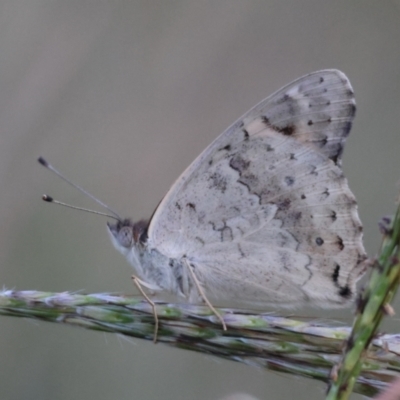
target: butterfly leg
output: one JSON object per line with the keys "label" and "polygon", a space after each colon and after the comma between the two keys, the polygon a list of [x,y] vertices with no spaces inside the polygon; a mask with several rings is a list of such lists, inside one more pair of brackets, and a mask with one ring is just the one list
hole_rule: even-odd
{"label": "butterfly leg", "polygon": [[225,322],[222,317],[220,313],[216,310],[206,296],[203,289],[200,284],[195,274],[193,267],[188,261],[186,258],[183,258],[185,264],[191,276],[200,295],[210,309],[216,316],[220,321],[225,332],[227,329]]}
{"label": "butterfly leg", "polygon": [[158,318],[156,311],[155,303],[150,299],[143,289],[142,286],[146,286],[146,284],[137,277],[134,275],[132,275],[131,279],[140,292],[150,305],[151,305],[155,322],[153,343],[154,342],[155,344],[157,341],[157,337],[159,325]]}

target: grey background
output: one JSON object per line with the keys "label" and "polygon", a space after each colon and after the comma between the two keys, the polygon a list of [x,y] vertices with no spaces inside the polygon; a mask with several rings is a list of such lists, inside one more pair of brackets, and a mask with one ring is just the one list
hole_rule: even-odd
{"label": "grey background", "polygon": [[[400,1],[305,0],[223,1],[116,1],[2,0],[0,7],[0,162],[1,284],[8,288],[60,291],[68,290],[134,292],[129,278],[132,270],[110,245],[103,219],[42,203],[39,196],[45,192],[75,205],[95,205],[36,164],[36,157],[43,154],[68,176],[122,213],[135,219],[148,217],[179,174],[217,135],[253,105],[283,85],[305,73],[324,68],[339,68],[349,76],[356,93],[358,115],[344,155],[344,170],[359,201],[360,215],[365,225],[365,243],[370,256],[376,253],[380,240],[377,223],[381,216],[394,211],[399,171],[400,51]],[[217,399],[239,391],[261,398],[323,399],[325,386],[314,381],[269,372],[137,340],[127,341],[115,336],[26,320],[0,317],[0,378],[2,399]],[[350,319],[350,310],[332,314],[318,311],[314,315]],[[400,331],[396,317],[386,324],[387,331]]]}

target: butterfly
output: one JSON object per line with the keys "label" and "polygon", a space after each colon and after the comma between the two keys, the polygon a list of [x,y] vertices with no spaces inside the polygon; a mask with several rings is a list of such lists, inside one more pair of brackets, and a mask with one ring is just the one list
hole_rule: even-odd
{"label": "butterfly", "polygon": [[113,244],[134,267],[136,283],[155,291],[166,291],[183,297],[190,303],[206,302],[212,307],[211,299],[240,302],[248,305],[286,307],[308,305],[326,308],[346,307],[354,300],[357,282],[365,271],[366,254],[362,241],[362,225],[358,215],[356,199],[349,187],[341,167],[344,144],[351,128],[356,109],[353,90],[347,77],[339,70],[322,70],[303,76],[279,90],[255,106],[213,141],[181,175],[162,200],[148,221],[142,220],[134,224],[129,218],[107,225]]}

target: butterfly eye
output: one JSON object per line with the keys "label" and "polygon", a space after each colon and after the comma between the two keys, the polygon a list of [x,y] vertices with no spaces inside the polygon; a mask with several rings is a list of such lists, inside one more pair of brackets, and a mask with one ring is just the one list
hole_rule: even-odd
{"label": "butterfly eye", "polygon": [[120,229],[117,236],[117,240],[121,246],[128,248],[132,247],[133,241],[133,232],[131,227],[129,226],[125,226]]}

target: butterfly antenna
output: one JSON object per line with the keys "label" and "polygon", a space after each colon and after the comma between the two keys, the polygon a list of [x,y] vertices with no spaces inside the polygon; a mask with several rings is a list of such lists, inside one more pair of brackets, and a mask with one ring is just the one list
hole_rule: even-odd
{"label": "butterfly antenna", "polygon": [[42,198],[44,201],[65,206],[69,208],[75,209],[92,213],[99,215],[107,216],[120,221],[122,220],[118,213],[116,212],[107,205],[95,197],[87,191],[78,185],[74,183],[64,176],[56,169],[50,164],[42,157],[38,157],[38,161],[41,165],[45,167],[54,173],[58,176],[63,180],[76,189],[90,198],[98,204],[110,212],[112,215],[107,214],[79,207],[74,206],[55,200],[50,196],[46,195],[43,195]]}
{"label": "butterfly antenna", "polygon": [[56,200],[50,196],[46,194],[42,195],[42,200],[69,208],[94,214],[104,216],[120,221],[120,219],[113,215],[93,210],[75,206]]}

